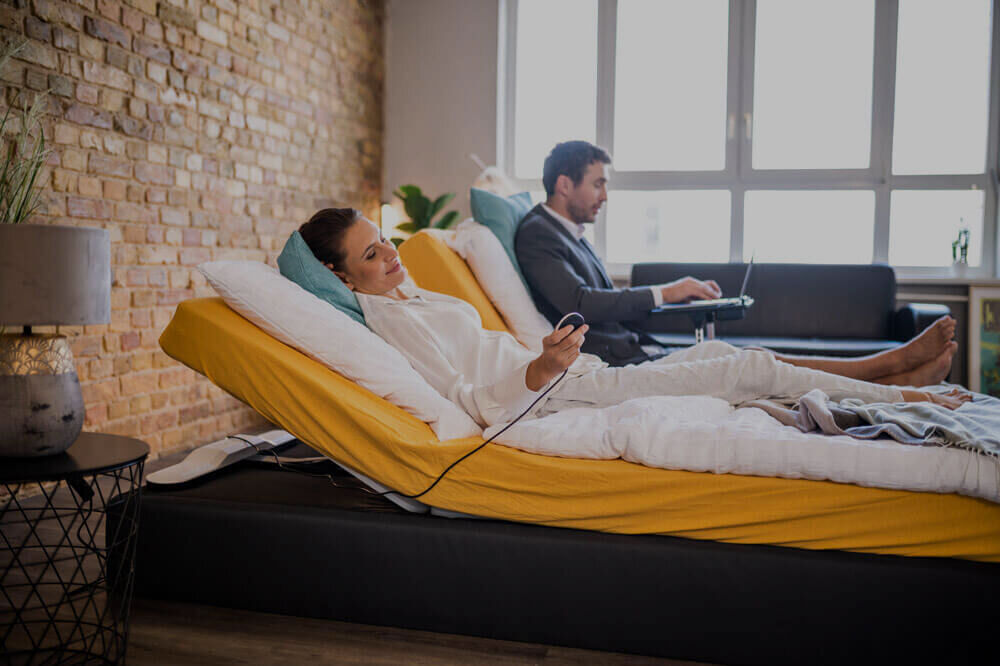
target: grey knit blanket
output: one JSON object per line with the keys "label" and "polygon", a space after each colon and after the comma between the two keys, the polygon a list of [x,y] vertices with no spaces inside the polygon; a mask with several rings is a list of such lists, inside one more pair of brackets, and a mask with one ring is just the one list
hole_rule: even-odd
{"label": "grey knit blanket", "polygon": [[902,443],[911,445],[956,446],[994,457],[1000,457],[1000,400],[983,394],[974,394],[974,399],[954,411],[928,402],[906,403],[864,403],[856,399],[848,399],[837,402],[832,401],[818,388],[806,394],[793,406],[770,400],[756,400],[744,403],[738,407],[755,407],[763,410],[785,425],[793,426],[804,432],[821,432],[825,434],[847,435],[859,439],[891,438]]}

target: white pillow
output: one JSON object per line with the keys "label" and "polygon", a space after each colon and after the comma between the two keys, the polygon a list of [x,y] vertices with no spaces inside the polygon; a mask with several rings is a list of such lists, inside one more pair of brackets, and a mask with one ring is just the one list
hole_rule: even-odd
{"label": "white pillow", "polygon": [[489,229],[470,218],[464,221],[450,233],[437,234],[447,245],[467,262],[480,285],[498,310],[513,334],[529,350],[542,352],[542,338],[552,332],[553,327],[538,310],[498,239]]}
{"label": "white pillow", "polygon": [[284,277],[276,270],[265,264],[253,261],[214,261],[200,265],[199,269],[228,306],[276,339],[296,349],[427,423],[440,440],[482,435],[481,429],[467,414],[437,392],[419,375],[399,352],[367,328]]}

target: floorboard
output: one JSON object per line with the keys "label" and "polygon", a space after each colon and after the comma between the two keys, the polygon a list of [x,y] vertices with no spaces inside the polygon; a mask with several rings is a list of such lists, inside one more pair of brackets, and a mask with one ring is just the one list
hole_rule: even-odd
{"label": "floorboard", "polygon": [[566,666],[588,664],[615,666],[681,666],[695,664],[690,662],[488,639],[218,608],[209,606],[137,599],[133,605],[127,659],[130,666],[201,665],[225,666],[238,664],[271,665],[293,664],[315,666],[363,664],[387,665],[408,664],[432,665],[454,664]]}

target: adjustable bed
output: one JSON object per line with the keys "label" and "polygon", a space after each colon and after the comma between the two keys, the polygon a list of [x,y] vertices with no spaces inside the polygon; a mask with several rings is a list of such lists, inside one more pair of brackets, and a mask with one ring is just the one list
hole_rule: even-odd
{"label": "adjustable bed", "polygon": [[[435,507],[480,516],[487,520],[453,519],[404,512],[351,486],[349,476],[338,482],[241,464],[212,478],[144,496],[137,575],[137,594],[265,611],[723,663],[881,663],[932,658],[963,662],[989,647],[1000,584],[1000,504],[967,496],[872,488],[829,482],[652,469],[623,461],[550,458],[492,444],[458,466],[422,500]],[[421,491],[451,462],[483,441],[475,437],[440,442],[423,422],[263,332],[215,298],[183,302],[160,340],[165,352],[204,375],[322,454],[403,493]],[[486,328],[503,329],[504,323],[461,259],[436,239],[420,233],[401,247],[404,263],[421,286],[465,298],[480,311]]]}

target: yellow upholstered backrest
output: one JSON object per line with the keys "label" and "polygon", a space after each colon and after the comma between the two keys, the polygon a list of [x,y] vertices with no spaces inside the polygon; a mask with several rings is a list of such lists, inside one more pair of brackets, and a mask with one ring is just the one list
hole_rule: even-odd
{"label": "yellow upholstered backrest", "polygon": [[484,329],[510,332],[503,319],[479,284],[471,270],[464,260],[444,243],[431,234],[422,232],[416,234],[404,242],[399,248],[400,256],[409,274],[419,287],[461,299],[473,305],[480,314]]}

